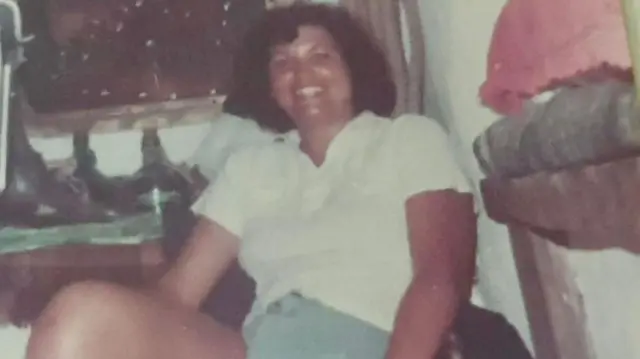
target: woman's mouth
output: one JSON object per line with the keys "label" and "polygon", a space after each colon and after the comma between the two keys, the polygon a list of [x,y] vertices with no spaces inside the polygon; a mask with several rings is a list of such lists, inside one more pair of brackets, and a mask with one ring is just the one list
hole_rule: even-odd
{"label": "woman's mouth", "polygon": [[317,86],[307,86],[297,89],[295,92],[296,96],[307,99],[316,96],[322,92],[323,91],[321,87]]}

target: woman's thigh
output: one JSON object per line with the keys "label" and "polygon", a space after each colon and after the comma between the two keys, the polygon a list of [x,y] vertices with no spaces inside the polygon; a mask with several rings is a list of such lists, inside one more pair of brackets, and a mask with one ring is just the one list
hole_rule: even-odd
{"label": "woman's thigh", "polygon": [[246,327],[244,333],[247,345],[247,359],[383,359],[386,353],[389,337],[388,333],[359,320],[326,307],[316,302],[293,295],[287,297],[271,306],[264,315],[259,316]]}
{"label": "woman's thigh", "polygon": [[82,358],[103,359],[119,358],[124,359],[173,359],[177,358],[206,359],[224,358],[229,359],[245,359],[244,343],[240,334],[222,326],[206,315],[158,300],[144,294],[110,284],[96,283],[84,283],[71,286],[55,297],[33,328],[27,352],[27,359],[78,359]]}

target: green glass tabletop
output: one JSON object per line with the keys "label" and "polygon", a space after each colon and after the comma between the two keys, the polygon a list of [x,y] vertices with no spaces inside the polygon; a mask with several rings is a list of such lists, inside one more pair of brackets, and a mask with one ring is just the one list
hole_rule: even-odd
{"label": "green glass tabletop", "polygon": [[46,247],[70,244],[110,244],[136,244],[161,237],[163,232],[161,216],[155,213],[146,213],[121,219],[108,223],[93,223],[59,226],[41,229],[7,227],[0,229],[0,254],[27,251]]}

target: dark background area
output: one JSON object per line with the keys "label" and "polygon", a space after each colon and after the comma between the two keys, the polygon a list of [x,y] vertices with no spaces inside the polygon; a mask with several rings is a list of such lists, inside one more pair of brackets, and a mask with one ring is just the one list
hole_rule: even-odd
{"label": "dark background area", "polygon": [[265,0],[19,0],[23,14],[25,34],[35,34],[35,39],[26,46],[27,61],[19,71],[20,80],[26,91],[29,103],[38,113],[51,113],[209,96],[214,90],[216,94],[225,94],[232,63],[232,54],[244,33],[253,20],[265,10]]}

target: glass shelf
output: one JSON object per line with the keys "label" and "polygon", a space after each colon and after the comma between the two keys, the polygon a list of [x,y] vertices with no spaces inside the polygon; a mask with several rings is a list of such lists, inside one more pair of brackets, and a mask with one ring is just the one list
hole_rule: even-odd
{"label": "glass shelf", "polygon": [[106,223],[92,223],[60,226],[45,228],[19,228],[7,227],[0,229],[0,255],[9,253],[22,252],[49,247],[60,246],[68,244],[87,244],[104,245],[127,244],[139,244],[148,240],[156,240],[162,237],[163,233],[162,216],[154,213],[145,213]]}

